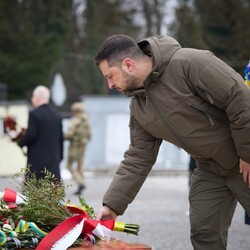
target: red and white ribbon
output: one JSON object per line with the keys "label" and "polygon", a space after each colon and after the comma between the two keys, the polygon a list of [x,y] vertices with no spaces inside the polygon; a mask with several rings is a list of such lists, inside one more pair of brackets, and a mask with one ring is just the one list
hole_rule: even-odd
{"label": "red and white ribbon", "polygon": [[20,194],[13,190],[8,188],[5,188],[4,192],[0,192],[0,198],[2,198],[5,203],[10,203],[21,204],[25,203],[26,198],[25,196]]}
{"label": "red and white ribbon", "polygon": [[[87,236],[95,236],[99,238],[108,240],[111,238],[111,234],[114,228],[115,220],[98,221],[93,219],[90,219],[87,213],[83,210],[77,207],[71,206],[66,207],[72,212],[72,216],[61,223],[43,238],[36,249],[39,250],[51,250],[49,249],[58,250],[65,250],[69,247],[78,239],[80,235]],[[23,195],[22,195],[11,189],[5,188],[4,192],[0,192],[0,198],[6,203],[9,208],[13,208],[20,204],[24,204],[27,198]]]}
{"label": "red and white ribbon", "polygon": [[73,244],[81,234],[85,235],[86,234],[91,234],[103,239],[110,239],[114,226],[115,221],[113,220],[101,221],[97,221],[89,218],[86,212],[78,208],[74,207],[68,206],[69,209],[76,214],[79,214],[67,219],[61,223],[56,227],[46,236],[42,240],[36,249],[39,250],[65,250]]}

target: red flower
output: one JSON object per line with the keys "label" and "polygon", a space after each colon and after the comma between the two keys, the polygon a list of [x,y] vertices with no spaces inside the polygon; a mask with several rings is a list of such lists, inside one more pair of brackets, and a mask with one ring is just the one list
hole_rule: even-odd
{"label": "red flower", "polygon": [[16,127],[17,123],[13,117],[7,116],[5,120],[4,119],[5,126],[7,130],[16,130]]}

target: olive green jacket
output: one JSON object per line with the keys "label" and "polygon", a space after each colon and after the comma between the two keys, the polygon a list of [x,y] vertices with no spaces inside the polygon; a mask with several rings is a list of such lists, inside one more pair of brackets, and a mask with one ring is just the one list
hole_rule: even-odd
{"label": "olive green jacket", "polygon": [[131,143],[115,175],[111,184],[104,197],[103,202],[119,214],[123,214],[129,204],[133,201],[155,162],[162,140],[165,140],[182,148],[196,159],[199,167],[223,176],[229,176],[239,172],[239,157],[250,164],[250,91],[244,83],[243,78],[231,68],[208,51],[187,48],[183,48],[173,39],[169,37],[147,38],[137,44],[147,55],[152,56],[153,64],[153,69],[144,82],[144,88],[127,94],[132,95],[130,107],[131,113],[130,125]]}

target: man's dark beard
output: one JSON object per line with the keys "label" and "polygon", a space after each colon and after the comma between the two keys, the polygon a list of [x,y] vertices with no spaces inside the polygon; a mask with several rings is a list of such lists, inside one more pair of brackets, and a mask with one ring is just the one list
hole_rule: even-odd
{"label": "man's dark beard", "polygon": [[125,91],[129,91],[133,90],[138,89],[138,83],[135,77],[131,75],[130,75],[122,69],[122,73],[124,78],[125,78],[127,85],[127,86],[126,90],[123,91],[127,92]]}

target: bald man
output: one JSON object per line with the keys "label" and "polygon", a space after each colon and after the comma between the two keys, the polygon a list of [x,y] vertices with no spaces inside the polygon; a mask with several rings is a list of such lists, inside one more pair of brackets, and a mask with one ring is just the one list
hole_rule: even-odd
{"label": "bald man", "polygon": [[26,133],[18,143],[20,147],[27,146],[28,150],[27,155],[27,165],[32,173],[34,173],[37,179],[43,178],[45,168],[49,171],[54,174],[59,181],[61,178],[59,165],[63,157],[63,141],[62,122],[62,118],[58,112],[49,106],[50,92],[48,88],[44,86],[37,86],[33,91],[32,97],[31,99],[34,109],[29,113],[28,126]]}

